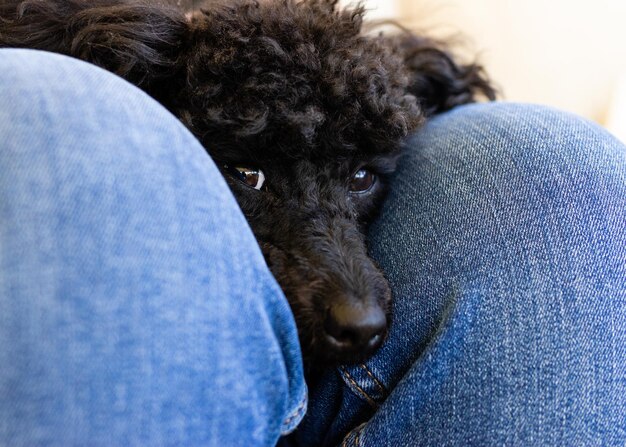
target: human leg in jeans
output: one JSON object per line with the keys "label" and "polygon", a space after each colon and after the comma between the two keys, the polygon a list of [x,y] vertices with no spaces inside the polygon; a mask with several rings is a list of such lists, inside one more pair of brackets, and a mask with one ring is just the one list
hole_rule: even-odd
{"label": "human leg in jeans", "polygon": [[27,50],[0,50],[0,446],[61,445],[103,446],[162,445],[270,446],[298,423],[305,409],[305,392],[297,334],[287,302],[267,268],[253,236],[221,176],[202,147],[176,119],[141,91],[103,70],[63,56]]}
{"label": "human leg in jeans", "polygon": [[492,445],[626,445],[626,147],[600,128],[574,116],[536,106],[501,104],[465,106],[433,119],[411,142],[409,153],[401,163],[382,214],[370,232],[372,252],[388,274],[395,298],[392,328],[386,344],[369,362],[331,372],[311,392],[309,413],[296,435],[301,445],[391,446]]}
{"label": "human leg in jeans", "polygon": [[[198,143],[167,113],[135,89],[101,70],[60,57],[30,51],[0,51],[0,394],[0,442],[5,444],[112,445],[269,445],[296,424],[303,411],[304,393],[296,335],[286,303],[265,267],[251,235],[219,175]],[[617,444],[624,440],[624,229],[624,147],[591,125],[556,112],[510,105],[464,107],[433,120],[419,135],[398,174],[389,200],[371,235],[373,251],[389,275],[396,296],[394,324],[387,345],[369,362],[330,374],[315,388],[310,415],[296,435],[301,444],[340,443],[347,432],[346,445]]]}

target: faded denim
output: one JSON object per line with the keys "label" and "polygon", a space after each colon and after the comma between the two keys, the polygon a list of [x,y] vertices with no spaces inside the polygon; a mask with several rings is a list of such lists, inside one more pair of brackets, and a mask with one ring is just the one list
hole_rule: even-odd
{"label": "faded denim", "polygon": [[302,373],[302,361],[292,314],[223,178],[201,146],[177,120],[149,97],[120,79],[90,65],[61,56],[31,51],[0,50],[0,446],[56,445],[63,446],[200,445],[233,446],[274,445],[281,433],[291,430],[304,414],[306,394]]}
{"label": "faded denim", "polygon": [[[63,57],[29,50],[0,50],[0,445],[163,445],[270,446],[299,423],[307,406],[302,364],[292,315],[223,179],[200,145],[175,118],[136,88],[95,67]],[[625,445],[626,441],[626,148],[603,130],[579,118],[543,107],[508,104],[464,106],[434,119],[412,139],[383,210],[370,235],[371,252],[388,274],[395,296],[392,332],[380,352],[363,365],[339,368],[311,385],[308,415],[285,444],[366,446],[469,445]]]}
{"label": "faded denim", "polygon": [[388,200],[370,235],[372,253],[388,275],[395,298],[393,327],[388,341],[374,358],[360,366],[341,368],[311,390],[309,414],[297,434],[302,445],[335,445],[352,429],[342,446],[592,446],[626,446],[626,147],[596,125],[577,117],[540,106],[497,104],[464,106],[434,119],[411,141],[409,154],[403,159]]}

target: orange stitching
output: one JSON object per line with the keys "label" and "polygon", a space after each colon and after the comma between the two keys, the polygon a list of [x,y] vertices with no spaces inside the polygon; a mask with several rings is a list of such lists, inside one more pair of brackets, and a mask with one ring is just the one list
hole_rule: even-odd
{"label": "orange stitching", "polygon": [[362,430],[358,430],[355,438],[354,445],[357,447],[359,446],[360,442],[360,436],[362,432]]}
{"label": "orange stitching", "polygon": [[360,364],[359,366],[364,370],[370,378],[374,381],[380,392],[383,396],[387,394],[386,389],[382,384],[367,367],[365,364]]}
{"label": "orange stitching", "polygon": [[356,434],[355,438],[354,436],[354,441],[350,443],[351,446],[355,446],[357,447],[360,442],[360,435],[366,424],[367,423],[364,423],[354,428],[349,432],[348,432],[344,438],[340,447],[348,447],[348,441],[352,436],[355,432]]}
{"label": "orange stitching", "polygon": [[357,383],[352,377],[345,369],[346,368],[341,367],[341,370],[348,380],[362,395],[369,404],[373,407],[377,407],[375,400],[368,395]]}
{"label": "orange stitching", "polygon": [[301,403],[294,412],[287,420],[283,422],[283,425],[288,426],[291,422],[294,419],[298,417],[306,406],[308,402],[308,397],[309,396],[305,397]]}

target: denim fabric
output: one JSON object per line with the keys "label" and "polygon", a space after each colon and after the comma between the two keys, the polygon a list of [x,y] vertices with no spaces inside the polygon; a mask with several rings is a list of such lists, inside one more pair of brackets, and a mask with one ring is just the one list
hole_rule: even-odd
{"label": "denim fabric", "polygon": [[175,118],[142,92],[111,74],[84,63],[61,56],[25,50],[0,50],[0,446],[61,445],[101,446],[160,445],[271,446],[302,419],[306,403],[301,358],[292,314],[225,182],[201,146]]}
{"label": "denim fabric", "polygon": [[[293,318],[222,178],[195,139],[169,114],[135,88],[101,70],[64,57],[23,50],[0,50],[0,445],[182,445],[245,446],[270,445],[299,422],[305,407],[305,389]],[[389,276],[395,296],[393,329],[384,347],[369,362],[332,371],[313,386],[308,416],[286,443],[377,446],[458,445],[625,445],[626,441],[626,148],[601,130],[576,117],[533,105],[490,104],[463,107],[434,119],[413,140],[395,178],[391,194],[370,235],[372,252]]]}
{"label": "denim fabric", "polygon": [[434,119],[411,141],[409,153],[403,160],[381,217],[371,229],[371,250],[389,277],[395,297],[393,325],[387,342],[371,361],[331,373],[310,391],[310,410],[296,436],[299,445],[385,446],[502,445],[514,446],[577,445],[626,446],[626,148],[600,128],[577,117],[538,106],[496,104],[464,106]]}

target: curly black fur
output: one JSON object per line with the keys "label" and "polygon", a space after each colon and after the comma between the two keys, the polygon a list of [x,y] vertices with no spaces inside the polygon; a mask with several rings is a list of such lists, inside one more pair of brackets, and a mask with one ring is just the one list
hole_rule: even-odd
{"label": "curly black fur", "polygon": [[[333,308],[349,316],[354,308],[361,317],[374,307],[388,312],[391,294],[383,274],[367,254],[364,232],[384,194],[387,176],[392,172],[404,138],[431,115],[471,101],[481,94],[492,100],[495,93],[478,65],[459,65],[444,48],[426,38],[409,34],[371,36],[362,32],[364,8],[339,9],[336,0],[238,0],[224,4],[209,4],[192,15],[166,3],[132,0],[5,0],[0,6],[0,47],[25,47],[53,51],[89,61],[115,73],[138,85],[168,108],[194,133],[226,175],[229,166],[247,166],[263,170],[268,185],[261,192],[225,175],[256,236],[271,269],[284,290],[295,314],[305,357],[325,363],[355,362],[370,354],[382,341],[382,335],[371,344],[339,348],[328,341],[326,323]],[[349,193],[350,176],[363,167],[377,174],[378,180],[367,193]]]}

